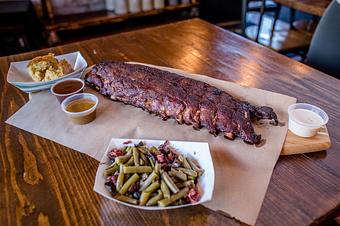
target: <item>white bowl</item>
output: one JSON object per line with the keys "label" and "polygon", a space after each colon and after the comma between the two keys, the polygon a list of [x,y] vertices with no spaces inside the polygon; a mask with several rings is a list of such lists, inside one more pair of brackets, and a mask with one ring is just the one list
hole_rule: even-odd
{"label": "white bowl", "polygon": [[114,199],[111,194],[105,186],[106,179],[103,174],[108,164],[101,164],[108,162],[107,153],[114,148],[121,148],[125,146],[123,143],[128,140],[133,142],[127,145],[132,145],[137,144],[141,141],[145,142],[148,147],[154,146],[158,146],[164,143],[164,140],[156,140],[134,139],[111,139],[110,143],[107,148],[103,156],[100,164],[97,171],[95,180],[94,191],[109,199],[113,201],[130,207],[147,210],[157,210],[172,209],[196,205],[201,204],[208,201],[212,199],[214,187],[214,179],[215,181],[214,169],[208,143],[198,142],[170,141],[170,145],[176,149],[180,153],[186,156],[191,157],[198,161],[200,165],[204,170],[204,174],[199,178],[198,183],[198,188],[201,194],[199,202],[176,206],[161,207],[155,206],[150,207],[135,205],[127,203]]}
{"label": "white bowl", "polygon": [[31,77],[28,72],[27,65],[30,60],[25,61],[13,62],[11,64],[7,76],[7,82],[15,86],[21,90],[28,93],[48,89],[56,82],[66,78],[80,78],[87,66],[87,62],[83,57],[80,52],[73,52],[71,53],[55,56],[59,60],[64,59],[72,66],[73,72],[60,77],[56,79],[50,81],[40,82],[35,82]]}

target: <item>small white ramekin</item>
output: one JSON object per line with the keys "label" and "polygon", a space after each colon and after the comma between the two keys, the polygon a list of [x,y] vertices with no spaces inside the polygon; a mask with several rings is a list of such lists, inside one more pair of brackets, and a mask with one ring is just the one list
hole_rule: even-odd
{"label": "small white ramekin", "polygon": [[[304,137],[311,137],[317,134],[317,133],[322,126],[326,125],[329,119],[328,116],[325,111],[318,107],[310,104],[304,103],[297,103],[289,106],[288,109],[289,121],[289,125],[288,127],[290,131],[299,136]],[[295,117],[294,116],[292,112],[297,109],[301,109],[305,110],[310,111],[318,115],[319,115],[322,120],[322,122],[314,124],[312,123],[308,123],[302,122]]]}
{"label": "small white ramekin", "polygon": [[[85,82],[81,79],[77,78],[66,78],[68,79],[64,79],[57,82],[51,86],[50,90],[53,95],[56,96],[56,97],[61,104],[63,100],[70,96],[74,94],[81,93],[82,93],[85,86]],[[54,92],[54,88],[57,86],[63,83],[67,83],[69,81],[75,81],[81,83],[82,85],[79,89],[72,91],[74,92],[62,94]]]}
{"label": "small white ramekin", "polygon": [[[90,122],[95,119],[95,114],[93,118],[92,118],[88,120],[82,120],[80,119],[86,117],[89,115],[95,111],[96,111],[98,104],[99,100],[98,100],[97,96],[94,95],[89,93],[79,93],[68,97],[62,101],[61,105],[61,109],[66,113],[66,115],[70,117],[72,121],[78,124],[85,124]],[[71,112],[66,110],[68,105],[72,103],[74,101],[81,99],[87,99],[91,100],[95,102],[95,105],[91,107],[91,108],[81,112]]]}

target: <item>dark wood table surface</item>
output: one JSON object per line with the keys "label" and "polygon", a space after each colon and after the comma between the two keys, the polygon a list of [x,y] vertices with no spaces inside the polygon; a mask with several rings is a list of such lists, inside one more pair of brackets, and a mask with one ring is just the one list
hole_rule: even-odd
{"label": "dark wood table surface", "polygon": [[318,16],[322,16],[324,12],[332,0],[274,0],[274,1],[290,8],[313,15]]}
{"label": "dark wood table surface", "polygon": [[257,223],[259,225],[299,225],[322,224],[338,215],[340,211],[340,126],[339,117],[340,95],[339,91],[340,81],[302,64],[282,56],[266,48],[198,19],[186,21],[153,28],[120,34],[28,53],[0,58],[1,123],[0,128],[1,141],[0,152],[1,161],[0,168],[0,225],[67,225],[225,225],[240,225],[237,221],[201,206],[168,211],[141,211],[116,204],[101,197],[92,190],[98,162],[90,157],[40,137],[3,123],[6,119],[28,101],[28,96],[6,82],[6,76],[10,62],[30,59],[35,56],[52,52],[59,54],[80,50],[90,65],[105,60],[136,61],[182,69],[190,72],[210,75],[217,78],[297,97],[298,101],[316,104],[326,110],[330,117],[328,127],[332,142],[331,150],[315,153],[280,157],[275,167]]}

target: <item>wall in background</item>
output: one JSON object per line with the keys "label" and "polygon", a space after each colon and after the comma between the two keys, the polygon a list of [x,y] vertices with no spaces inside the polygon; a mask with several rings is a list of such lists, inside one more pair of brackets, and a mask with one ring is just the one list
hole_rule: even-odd
{"label": "wall in background", "polygon": [[55,15],[64,15],[81,13],[97,11],[106,9],[105,2],[105,0],[52,0],[53,7],[54,9]]}
{"label": "wall in background", "polygon": [[229,21],[236,21],[241,20],[242,5],[242,1],[240,0],[201,0],[200,3],[200,16],[201,18],[211,22],[214,23],[224,22]]}

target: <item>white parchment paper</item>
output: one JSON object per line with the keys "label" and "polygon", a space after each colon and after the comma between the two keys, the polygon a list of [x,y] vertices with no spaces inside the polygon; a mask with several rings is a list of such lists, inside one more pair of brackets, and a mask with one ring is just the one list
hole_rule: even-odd
{"label": "white parchment paper", "polygon": [[257,147],[243,143],[241,140],[229,141],[222,136],[215,137],[211,135],[204,129],[197,131],[188,126],[176,124],[174,120],[163,121],[159,118],[132,106],[125,105],[121,103],[112,101],[100,95],[95,91],[89,88],[85,91],[95,94],[99,97],[99,104],[96,120],[86,125],[76,125],[69,121],[62,111],[56,98],[47,91],[33,94],[31,100],[6,121],[7,123],[91,156],[100,161],[111,138],[160,139],[209,142],[215,170],[215,187],[213,199],[204,205],[214,210],[220,210],[250,225],[255,224],[271,177],[272,171],[281,151],[287,131],[287,109],[289,105],[296,102],[295,98],[254,88],[243,87],[234,83],[218,80],[207,76],[187,73],[183,71],[169,68],[159,67],[161,69],[177,73],[187,77],[206,82],[228,92],[236,97],[247,101],[255,105],[266,105],[272,107],[278,115],[280,122],[285,122],[284,126],[273,126],[268,124],[254,125],[256,132],[262,135],[266,142],[262,147]]}

